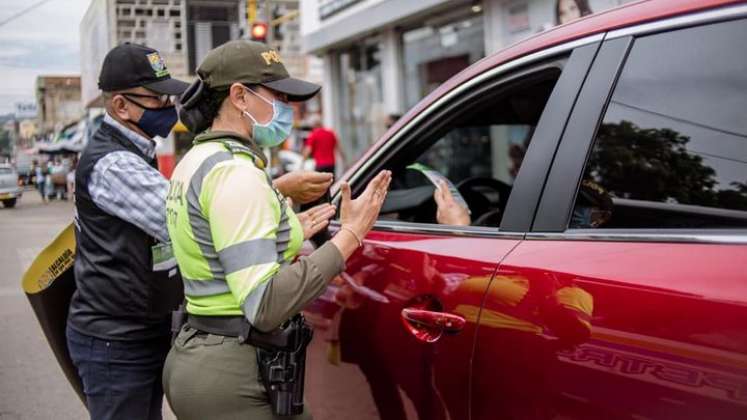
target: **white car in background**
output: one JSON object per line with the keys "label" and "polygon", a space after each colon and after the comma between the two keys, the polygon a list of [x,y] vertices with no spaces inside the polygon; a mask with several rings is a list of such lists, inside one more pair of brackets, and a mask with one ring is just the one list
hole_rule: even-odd
{"label": "white car in background", "polygon": [[14,207],[17,201],[22,195],[22,190],[18,184],[18,174],[11,164],[0,164],[0,200],[6,208],[10,208]]}

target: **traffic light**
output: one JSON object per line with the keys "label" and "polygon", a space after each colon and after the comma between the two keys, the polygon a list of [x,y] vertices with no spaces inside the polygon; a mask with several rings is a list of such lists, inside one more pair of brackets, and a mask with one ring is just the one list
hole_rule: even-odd
{"label": "traffic light", "polygon": [[272,39],[275,41],[283,41],[283,32],[281,28],[281,24],[284,14],[277,5],[273,8],[272,15],[272,20],[270,21],[272,33]]}
{"label": "traffic light", "polygon": [[268,30],[268,25],[263,22],[256,22],[252,23],[250,32],[251,40],[261,42],[266,42],[267,38]]}

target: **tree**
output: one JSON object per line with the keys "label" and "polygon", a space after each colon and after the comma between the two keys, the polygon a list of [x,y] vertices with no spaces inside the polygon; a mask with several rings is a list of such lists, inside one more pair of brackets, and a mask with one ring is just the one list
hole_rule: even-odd
{"label": "tree", "polygon": [[747,184],[732,183],[735,189],[714,190],[718,184],[715,170],[705,164],[701,156],[688,152],[687,147],[690,137],[668,128],[641,129],[632,122],[624,120],[618,123],[605,123],[600,128],[586,172],[587,179],[592,179],[616,197],[661,202],[674,202],[688,204],[747,210]]}

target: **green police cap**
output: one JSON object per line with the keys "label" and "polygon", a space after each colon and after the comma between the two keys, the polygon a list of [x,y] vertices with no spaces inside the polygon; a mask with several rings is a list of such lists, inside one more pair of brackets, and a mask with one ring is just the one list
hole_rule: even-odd
{"label": "green police cap", "polygon": [[232,40],[210,51],[197,69],[197,73],[206,85],[212,89],[228,88],[232,83],[241,83],[247,85],[253,85],[258,84],[287,95],[289,101],[305,101],[317,94],[321,87],[315,84],[290,77],[277,51],[262,43],[246,40]]}

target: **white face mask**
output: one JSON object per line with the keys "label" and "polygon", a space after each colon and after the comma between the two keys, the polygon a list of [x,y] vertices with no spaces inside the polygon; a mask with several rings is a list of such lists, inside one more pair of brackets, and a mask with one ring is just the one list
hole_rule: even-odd
{"label": "white face mask", "polygon": [[270,101],[249,88],[244,88],[273,107],[273,117],[269,122],[262,124],[246,110],[241,111],[244,115],[251,119],[253,123],[253,138],[258,145],[262,147],[274,147],[279,145],[288,138],[291,132],[293,124],[293,108],[281,101],[277,100]]}

